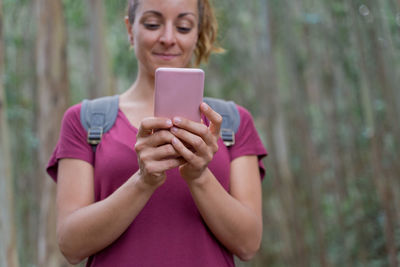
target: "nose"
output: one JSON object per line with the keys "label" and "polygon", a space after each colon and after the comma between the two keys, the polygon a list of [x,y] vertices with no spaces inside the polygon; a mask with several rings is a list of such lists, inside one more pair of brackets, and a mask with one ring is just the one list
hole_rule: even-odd
{"label": "nose", "polygon": [[169,23],[165,25],[161,34],[160,39],[159,39],[161,44],[168,47],[175,45],[176,41],[176,38],[174,28],[172,24]]}

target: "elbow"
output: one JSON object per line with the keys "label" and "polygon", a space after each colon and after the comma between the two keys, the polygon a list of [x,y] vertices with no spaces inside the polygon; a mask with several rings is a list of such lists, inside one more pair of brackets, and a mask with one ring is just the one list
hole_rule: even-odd
{"label": "elbow", "polygon": [[72,257],[69,257],[64,254],[63,254],[68,263],[72,265],[76,265],[83,261],[83,259],[76,258]]}
{"label": "elbow", "polygon": [[258,251],[260,247],[260,242],[256,243],[258,244],[254,244],[250,246],[244,246],[238,249],[239,250],[235,253],[238,258],[242,261],[248,261],[252,260]]}
{"label": "elbow", "polygon": [[255,227],[256,231],[254,232],[253,233],[252,237],[248,236],[243,240],[242,240],[236,244],[241,244],[235,249],[237,250],[233,253],[242,261],[248,261],[252,260],[259,250],[261,245],[262,237],[262,224],[261,224],[257,226],[259,227]]}
{"label": "elbow", "polygon": [[73,248],[76,247],[69,243],[68,237],[65,236],[68,234],[64,233],[64,234],[59,231],[57,233],[57,239],[59,248],[61,252],[69,264],[76,265],[83,261],[86,257],[81,254],[77,249]]}
{"label": "elbow", "polygon": [[72,256],[69,256],[63,253],[64,256],[68,263],[72,265],[76,265],[82,262],[84,259]]}

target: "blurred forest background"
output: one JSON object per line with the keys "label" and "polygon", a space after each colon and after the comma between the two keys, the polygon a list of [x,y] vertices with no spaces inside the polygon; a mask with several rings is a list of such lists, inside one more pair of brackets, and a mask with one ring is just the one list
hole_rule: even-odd
{"label": "blurred forest background", "polygon": [[[213,56],[207,66],[202,66],[206,74],[206,93],[211,96],[234,100],[250,110],[269,153],[266,161],[267,175],[263,183],[264,234],[262,247],[255,259],[247,263],[238,262],[238,266],[323,266],[399,266],[400,256],[400,0],[214,0],[220,24],[220,42],[228,52]],[[67,107],[85,98],[122,92],[134,81],[137,68],[133,51],[129,47],[123,19],[127,0],[0,0],[0,223],[0,266],[69,266],[60,258],[55,241],[55,184],[45,173],[45,166],[57,140],[61,118]]]}

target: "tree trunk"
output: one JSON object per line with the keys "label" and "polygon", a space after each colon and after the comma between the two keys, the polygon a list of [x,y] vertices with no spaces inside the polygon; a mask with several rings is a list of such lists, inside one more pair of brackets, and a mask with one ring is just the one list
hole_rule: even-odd
{"label": "tree trunk", "polygon": [[4,64],[3,28],[3,16],[2,7],[3,5],[2,0],[0,0],[0,175],[1,173],[0,182],[0,238],[0,266],[18,267],[16,240],[14,210],[14,201],[12,180],[11,156],[9,144],[7,114],[6,101],[3,84]]}
{"label": "tree trunk", "polygon": [[[390,186],[388,183],[389,176],[385,172],[381,162],[384,157],[383,148],[383,136],[379,126],[381,126],[382,121],[376,120],[372,105],[372,91],[369,85],[374,83],[373,79],[371,82],[370,77],[361,77],[361,84],[362,108],[366,118],[367,129],[369,129],[370,142],[370,147],[371,151],[369,159],[373,174],[373,179],[377,189],[377,193],[384,213],[384,223],[385,243],[388,256],[389,266],[393,267],[398,266],[396,242],[395,241],[395,226],[394,209],[392,205],[393,198],[391,194]],[[364,74],[369,75],[367,60],[369,52],[361,35],[357,32],[356,37],[360,47],[359,64],[360,68]],[[386,82],[384,71],[379,68],[382,73],[378,73],[378,77],[383,84],[382,87],[386,86]],[[354,1],[352,4],[352,10],[353,14],[356,14]],[[370,36],[373,31],[372,29],[366,29]],[[380,59],[373,59],[378,63],[382,60]],[[361,28],[356,22],[356,27]]]}
{"label": "tree trunk", "polygon": [[59,128],[63,114],[66,109],[69,102],[67,71],[66,46],[66,32],[62,4],[62,0],[36,0],[37,20],[37,60],[38,101],[38,135],[40,147],[39,154],[39,166],[38,177],[41,184],[42,193],[41,191],[38,237],[38,266],[62,266],[63,259],[59,251],[56,239],[56,221],[55,202],[56,188],[55,183],[45,174],[45,167],[57,141],[59,133]]}
{"label": "tree trunk", "polygon": [[108,51],[106,46],[104,14],[104,6],[103,1],[91,0],[89,2],[90,35],[90,50],[91,56],[90,67],[91,71],[90,76],[90,83],[89,94],[90,98],[93,98],[101,96],[110,95],[114,93],[111,71],[110,71]]}

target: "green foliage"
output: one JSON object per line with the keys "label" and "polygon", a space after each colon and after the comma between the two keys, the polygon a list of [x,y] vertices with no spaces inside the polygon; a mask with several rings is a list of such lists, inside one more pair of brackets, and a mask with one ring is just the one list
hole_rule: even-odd
{"label": "green foliage", "polygon": [[87,8],[88,10],[87,3],[84,2],[86,1],[72,0],[63,0],[64,11],[64,15],[69,29],[70,29],[70,36],[73,36],[76,30],[78,30],[87,27],[88,25]]}

